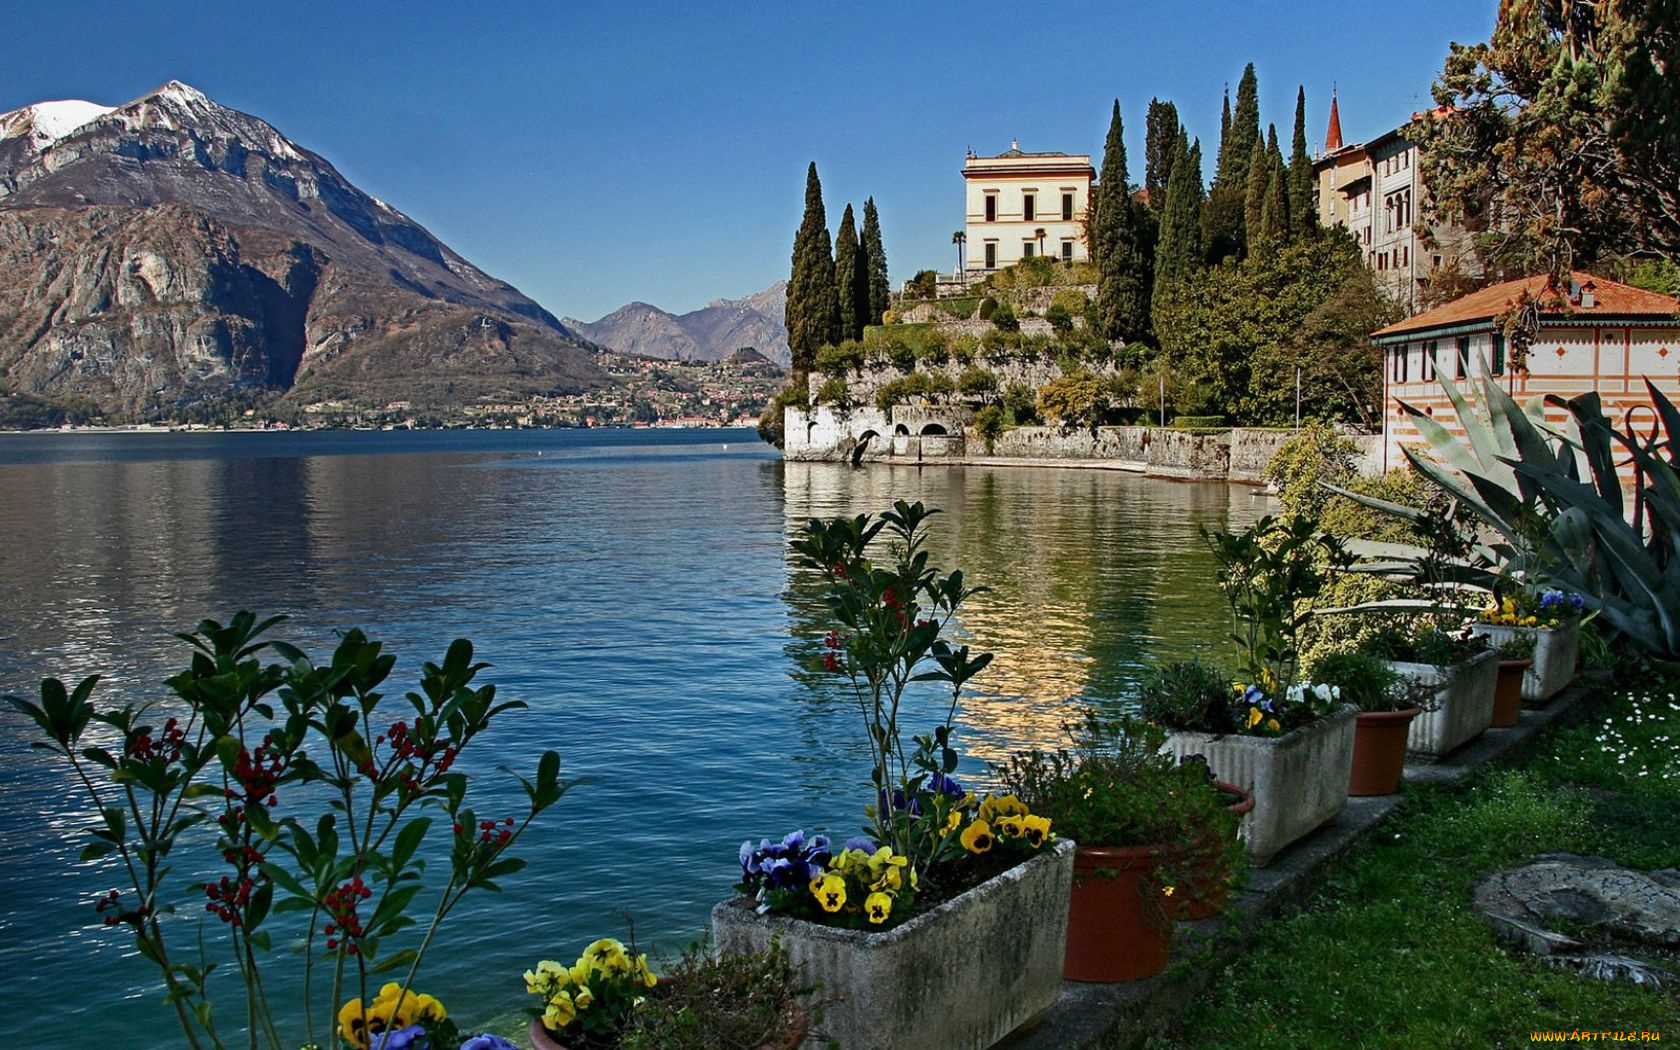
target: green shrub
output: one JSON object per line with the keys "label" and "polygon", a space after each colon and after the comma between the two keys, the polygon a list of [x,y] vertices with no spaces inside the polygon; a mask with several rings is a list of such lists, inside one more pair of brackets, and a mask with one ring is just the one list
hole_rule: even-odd
{"label": "green shrub", "polygon": [[1295,436],[1281,445],[1266,466],[1262,477],[1276,488],[1280,500],[1286,509],[1294,513],[1321,514],[1333,496],[1321,484],[1326,482],[1345,488],[1356,476],[1357,444],[1328,425],[1316,421],[1308,424]]}
{"label": "green shrub", "polygon": [[1039,415],[1049,421],[1056,422],[1065,427],[1083,426],[1096,428],[1106,407],[1098,378],[1087,372],[1077,372],[1049,381],[1038,391],[1036,407]]}
{"label": "green shrub", "polygon": [[1216,733],[1230,733],[1238,729],[1235,719],[1236,697],[1230,677],[1224,672],[1197,659],[1169,663],[1146,674],[1140,686],[1139,713],[1147,720],[1170,729]]}
{"label": "green shrub", "polygon": [[985,351],[987,356],[999,360],[1006,360],[1022,347],[1022,337],[1019,331],[1005,331],[993,328],[980,338],[980,345]]}
{"label": "green shrub", "polygon": [[1007,412],[1001,405],[991,404],[983,407],[975,414],[974,423],[976,431],[983,440],[988,454],[993,451],[996,439],[1007,426]]}
{"label": "green shrub", "polygon": [[936,300],[936,308],[946,315],[956,319],[972,319],[981,301],[979,297],[970,296],[942,299]]}
{"label": "green shrub", "polygon": [[988,321],[992,319],[999,304],[995,298],[988,296],[980,301],[977,311],[977,318],[983,321]]}
{"label": "green shrub", "polygon": [[950,340],[949,351],[951,359],[960,364],[967,365],[974,361],[975,354],[980,344],[979,338],[971,334],[963,333],[957,335]]}
{"label": "green shrub", "polygon": [[837,345],[825,344],[817,350],[814,362],[817,371],[830,375],[839,375],[848,371],[861,369],[865,360],[865,345],[859,340],[846,340]]}
{"label": "green shrub", "polygon": [[936,286],[937,272],[932,270],[921,270],[905,284],[904,295],[906,299],[925,300],[933,299],[936,294]]}
{"label": "green shrub", "polygon": [[996,393],[999,385],[996,374],[989,370],[971,365],[957,379],[957,389],[965,396],[985,399]]}
{"label": "green shrub", "polygon": [[1049,358],[1054,354],[1056,345],[1055,340],[1051,336],[1044,334],[1021,335],[1015,354],[1020,360],[1029,361]]}
{"label": "green shrub", "polygon": [[1020,328],[1019,321],[1012,306],[1008,303],[999,303],[991,314],[991,322],[997,330],[1007,332],[1018,332]]}
{"label": "green shrub", "polygon": [[820,404],[827,404],[842,409],[850,408],[851,403],[850,392],[848,384],[844,376],[834,375],[824,381],[815,394],[815,401]]}
{"label": "green shrub", "polygon": [[1055,293],[1052,302],[1052,308],[1059,308],[1070,317],[1082,316],[1090,302],[1088,296],[1081,290],[1077,288],[1064,288]]}
{"label": "green shrub", "polygon": [[1223,416],[1215,415],[1180,415],[1173,418],[1172,427],[1176,429],[1226,429],[1226,423]]}
{"label": "green shrub", "polygon": [[760,439],[778,448],[784,448],[784,410],[790,406],[808,407],[808,393],[804,382],[792,382],[769,401],[760,418],[757,429]]}
{"label": "green shrub", "polygon": [[1026,384],[1012,384],[1003,393],[1003,407],[1016,425],[1027,425],[1037,421],[1037,393],[1034,388]]}
{"label": "green shrub", "polygon": [[1071,332],[1073,315],[1062,304],[1053,302],[1046,311],[1045,316],[1054,331],[1064,333]]}
{"label": "green shrub", "polygon": [[941,373],[930,373],[918,371],[885,384],[877,391],[876,406],[886,413],[896,405],[917,397],[933,399],[947,398],[955,392],[955,384],[951,378]]}
{"label": "green shrub", "polygon": [[1309,682],[1327,684],[1340,688],[1340,702],[1356,704],[1362,711],[1374,712],[1393,711],[1407,705],[1400,675],[1383,660],[1369,653],[1355,650],[1328,653],[1315,662],[1306,678]]}

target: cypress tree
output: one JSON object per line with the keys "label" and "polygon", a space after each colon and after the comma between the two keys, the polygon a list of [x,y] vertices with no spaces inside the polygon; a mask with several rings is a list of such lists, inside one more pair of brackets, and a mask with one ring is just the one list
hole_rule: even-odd
{"label": "cypress tree", "polygon": [[1288,168],[1288,188],[1291,223],[1293,239],[1302,240],[1312,236],[1316,230],[1318,221],[1314,198],[1315,178],[1307,144],[1304,90],[1304,86],[1298,88],[1291,155]]}
{"label": "cypress tree", "polygon": [[1248,165],[1243,214],[1246,245],[1251,252],[1261,227],[1263,207],[1270,175],[1270,159],[1264,140],[1257,138],[1253,144]]}
{"label": "cypress tree", "polygon": [[1100,200],[1094,236],[1098,267],[1097,314],[1102,332],[1107,338],[1135,342],[1147,335],[1151,282],[1140,209],[1130,194],[1120,108],[1115,100],[1100,173],[1099,192]]}
{"label": "cypress tree", "polygon": [[1181,128],[1174,103],[1152,99],[1147,112],[1146,125],[1146,166],[1145,187],[1148,207],[1158,214],[1164,211],[1166,194],[1170,179],[1171,169],[1180,151]]}
{"label": "cypress tree", "polygon": [[1262,207],[1257,251],[1273,251],[1291,239],[1291,231],[1286,168],[1279,154],[1274,154],[1269,165],[1271,172]]}
{"label": "cypress tree", "polygon": [[1246,246],[1248,229],[1246,202],[1249,180],[1248,176],[1256,144],[1260,142],[1257,82],[1254,66],[1249,63],[1239,83],[1235,111],[1231,109],[1229,91],[1225,96],[1220,149],[1211,192],[1203,212],[1204,238],[1209,263],[1216,263],[1223,258],[1242,254]]}
{"label": "cypress tree", "polygon": [[1227,82],[1223,95],[1220,135],[1219,143],[1216,155],[1215,176],[1215,186],[1221,185],[1223,180],[1229,180],[1229,174],[1226,169],[1231,133],[1231,104],[1229,86]]}
{"label": "cypress tree", "polygon": [[1176,283],[1189,276],[1201,265],[1203,257],[1201,220],[1202,200],[1199,141],[1193,148],[1186,144],[1185,137],[1181,131],[1166,193],[1155,260],[1152,296],[1152,312],[1158,315],[1164,297]]}
{"label": "cypress tree", "polygon": [[861,237],[861,247],[866,260],[865,271],[866,275],[865,288],[868,306],[865,325],[876,325],[881,323],[883,314],[890,307],[890,287],[887,262],[876,206],[871,196],[864,203]]}
{"label": "cypress tree", "polygon": [[813,370],[817,348],[837,341],[839,336],[839,315],[834,262],[816,165],[813,161],[808,168],[804,215],[795,239],[785,315],[794,376],[801,376]]}
{"label": "cypress tree", "polygon": [[837,296],[841,340],[861,338],[862,330],[868,307],[867,288],[867,261],[860,269],[861,244],[857,234],[852,206],[848,203],[845,208],[841,224],[835,240],[834,253]]}
{"label": "cypress tree", "polygon": [[1238,168],[1232,172],[1234,183],[1239,186],[1247,186],[1249,170],[1248,165],[1255,144],[1260,138],[1260,115],[1258,97],[1257,78],[1254,65],[1249,62],[1239,83],[1235,107],[1232,115],[1231,136],[1233,150],[1231,160]]}

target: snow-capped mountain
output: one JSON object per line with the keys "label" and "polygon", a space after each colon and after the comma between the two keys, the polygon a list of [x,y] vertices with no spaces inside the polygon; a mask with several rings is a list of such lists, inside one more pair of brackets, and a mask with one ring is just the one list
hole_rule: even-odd
{"label": "snow-capped mountain", "polygon": [[256,116],[224,107],[185,83],[174,81],[117,108],[80,101],[38,103],[0,116],[0,386],[36,395],[89,397],[118,415],[157,416],[202,399],[278,389],[303,402],[316,397],[464,401],[586,389],[607,383],[589,348],[540,305],[464,260],[408,216],[349,183],[324,157],[298,145]]}

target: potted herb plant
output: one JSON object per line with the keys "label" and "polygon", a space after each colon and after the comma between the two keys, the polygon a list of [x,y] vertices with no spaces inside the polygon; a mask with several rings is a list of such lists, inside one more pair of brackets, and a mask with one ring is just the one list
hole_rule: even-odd
{"label": "potted herb plant", "polygon": [[1533,638],[1532,664],[1523,672],[1520,698],[1533,703],[1544,703],[1563,690],[1574,678],[1579,648],[1579,634],[1585,602],[1581,595],[1554,588],[1517,585],[1496,593],[1494,604],[1480,612],[1472,631],[1497,646],[1518,636]]}
{"label": "potted herb plant", "polygon": [[[415,990],[416,975],[444,920],[468,892],[490,888],[525,865],[512,851],[526,828],[572,786],[559,778],[559,756],[547,751],[524,786],[528,805],[520,817],[479,820],[466,803],[470,779],[452,766],[496,717],[522,703],[497,701],[495,686],[473,682],[481,670],[470,641],[453,641],[441,663],[424,663],[418,690],[395,700],[404,710],[394,715],[382,686],[396,660],[357,629],[344,634],[329,663],[317,666],[297,647],[263,636],[280,621],[241,611],[224,624],[207,619],[181,638],[193,648],[190,666],[167,681],[173,697],[162,711],[148,705],[99,706],[93,698],[97,675],[69,689],[57,678],[42,682],[39,704],[6,696],[42,733],[36,747],[65,759],[98,817],[84,861],[116,854],[127,884],[99,901],[105,925],[132,938],[138,954],[159,968],[188,1048],[222,1047],[233,1033],[216,1027],[211,973],[202,936],[195,946],[180,943],[192,930],[163,918],[190,893],[225,934],[214,940],[244,984],[245,1001],[232,1012],[250,1027],[237,1041],[276,1046],[335,1043],[395,1050],[426,1037],[433,1046],[453,1046],[458,1034],[438,1000]],[[265,995],[262,975],[272,961],[268,918],[285,908],[307,915],[307,933],[289,954],[301,961],[304,993],[295,1003]],[[432,918],[414,947],[402,947],[409,903],[424,889],[421,849],[432,823],[428,808],[445,817],[454,834]],[[372,993],[376,975],[392,970],[404,976]]]}
{"label": "potted herb plant", "polygon": [[[823,989],[825,1034],[844,1047],[989,1047],[1045,1011],[1059,995],[1074,845],[1051,835],[1049,823],[1012,798],[978,799],[952,779],[959,761],[950,736],[962,689],[992,658],[943,637],[963,603],[978,592],[958,570],[941,574],[925,549],[927,508],[899,501],[883,515],[811,521],[794,546],[802,567],[818,574],[835,623],[824,642],[823,668],[845,680],[858,705],[871,760],[871,799],[864,809],[867,833],[839,847],[798,835],[741,848],[742,896],[712,909],[714,940],[720,952],[765,951],[778,937],[805,984]],[[898,715],[912,682],[940,682],[950,695],[946,718],[928,734],[903,740]],[[940,959],[941,979],[927,979],[928,959]]]}
{"label": "potted herb plant", "polygon": [[621,1050],[795,1050],[805,1038],[811,1022],[798,997],[813,990],[801,987],[794,965],[778,942],[767,951],[714,955],[699,945],[690,947],[676,962],[664,966],[666,977],[642,1000],[620,1040]]}
{"label": "potted herb plant", "polygon": [[1463,630],[1448,630],[1438,617],[1426,616],[1404,625],[1390,625],[1366,640],[1362,648],[1384,660],[1417,694],[1425,697],[1424,710],[1409,726],[1407,744],[1409,752],[1438,760],[1482,733],[1491,723],[1497,658],[1484,639]]}
{"label": "potted herb plant", "polygon": [[1513,633],[1510,637],[1497,643],[1498,665],[1494,701],[1490,723],[1495,729],[1515,725],[1520,714],[1523,686],[1528,670],[1533,666],[1536,649],[1536,637],[1528,633]]}
{"label": "potted herb plant", "polygon": [[1145,679],[1140,695],[1142,714],[1170,731],[1165,746],[1181,759],[1201,754],[1216,777],[1253,794],[1256,805],[1241,827],[1250,859],[1263,867],[1284,847],[1338,816],[1345,804],[1356,709],[1341,703],[1335,688],[1297,680],[1301,634],[1311,616],[1310,602],[1322,589],[1328,570],[1348,564],[1346,549],[1307,515],[1284,518],[1265,517],[1243,533],[1203,532],[1218,564],[1217,583],[1231,611],[1232,635],[1241,657],[1240,682],[1199,669],[1193,663],[1170,665]]}
{"label": "potted herb plant", "polygon": [[1187,876],[1187,865],[1201,861],[1206,838],[1236,846],[1236,816],[1227,811],[1227,799],[1210,780],[1204,765],[1181,765],[1162,751],[1166,731],[1131,714],[1111,718],[1090,711],[1073,731],[1074,749],[1046,753],[1037,749],[1013,757],[995,768],[1002,786],[1077,842],[1064,975],[1075,981],[1122,982],[1153,976],[1166,966],[1172,944],[1173,894]]}
{"label": "potted herb plant", "polygon": [[1311,678],[1339,689],[1342,700],[1358,708],[1348,792],[1352,796],[1388,795],[1397,792],[1404,767],[1409,727],[1423,709],[1408,696],[1402,677],[1380,658],[1358,650],[1332,653],[1318,660]]}

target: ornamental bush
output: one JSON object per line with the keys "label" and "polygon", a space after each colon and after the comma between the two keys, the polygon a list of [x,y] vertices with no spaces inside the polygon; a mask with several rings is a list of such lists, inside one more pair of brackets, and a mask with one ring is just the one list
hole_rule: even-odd
{"label": "ornamental bush", "polygon": [[[424,663],[418,689],[397,698],[381,690],[396,660],[358,630],[347,631],[328,663],[319,666],[294,645],[262,636],[283,620],[241,611],[225,625],[208,619],[182,638],[193,650],[188,667],[168,680],[171,701],[101,707],[92,698],[100,677],[86,677],[71,690],[55,677],[42,681],[39,704],[6,696],[40,731],[34,745],[69,764],[97,818],[83,861],[116,855],[124,885],[99,900],[105,926],[131,939],[139,955],[159,968],[188,1047],[225,1046],[214,1008],[208,950],[228,956],[245,989],[233,1026],[248,1018],[250,1044],[289,1046],[342,1039],[359,1048],[388,1026],[424,1026],[440,1047],[455,1034],[440,1004],[414,991],[415,978],[443,920],[470,891],[499,889],[497,881],[525,867],[511,851],[535,818],[567,792],[556,753],[544,752],[526,789],[526,812],[481,820],[466,803],[470,779],[452,767],[494,719],[525,704],[497,701],[495,685],[474,683],[484,668],[467,639],[453,641],[440,664]],[[427,811],[444,818],[452,832],[447,873],[428,924],[407,937],[409,904],[425,889],[420,851],[434,823]],[[262,971],[272,960],[274,928],[303,973],[314,994],[275,1013],[263,991]],[[164,918],[184,904],[209,915],[213,929]],[[372,997],[374,977],[387,970],[407,974]],[[198,883],[183,873],[217,868],[223,873]],[[281,912],[301,915],[291,924],[270,921]]]}

